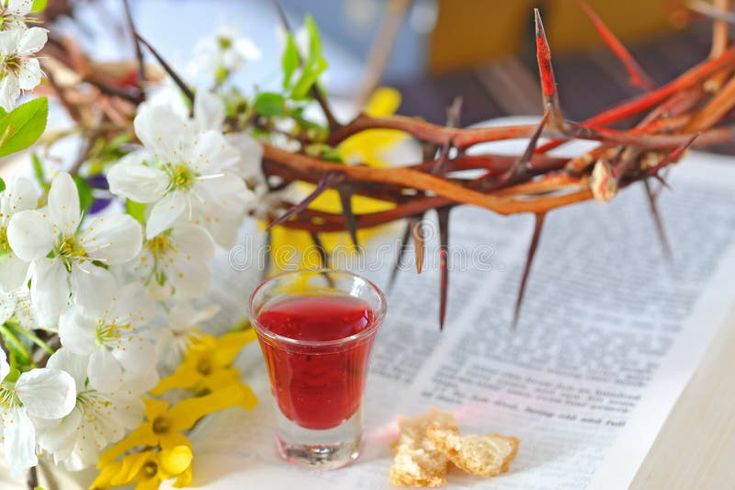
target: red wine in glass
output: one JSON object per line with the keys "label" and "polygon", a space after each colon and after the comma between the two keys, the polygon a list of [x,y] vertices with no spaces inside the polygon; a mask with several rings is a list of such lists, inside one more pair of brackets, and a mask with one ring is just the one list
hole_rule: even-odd
{"label": "red wine in glass", "polygon": [[[320,350],[293,351],[277,341],[261,343],[268,368],[273,393],[283,414],[298,425],[310,429],[329,429],[335,427],[355,414],[361,401],[371,342],[361,342],[347,348],[328,346]],[[260,312],[257,318],[259,324],[280,336],[303,341],[330,341],[348,338],[371,327],[375,316],[369,305],[360,299],[345,295],[328,296],[299,296],[289,297],[267,305]]]}
{"label": "red wine in glass", "polygon": [[277,447],[281,456],[289,462],[312,468],[327,469],[338,468],[356,459],[360,449],[362,429],[362,402],[371,348],[378,328],[382,322],[386,309],[384,296],[376,286],[362,277],[347,272],[322,270],[284,273],[267,280],[256,289],[250,300],[250,312],[267,367],[275,407]]}

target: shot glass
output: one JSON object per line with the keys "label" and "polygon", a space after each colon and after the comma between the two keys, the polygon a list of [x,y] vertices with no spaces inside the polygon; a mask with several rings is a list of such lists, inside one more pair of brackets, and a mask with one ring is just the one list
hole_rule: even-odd
{"label": "shot glass", "polygon": [[301,270],[277,275],[258,286],[250,298],[250,314],[267,367],[276,413],[276,444],[279,453],[287,462],[314,469],[335,469],[354,461],[359,455],[362,437],[362,402],[371,348],[386,311],[385,296],[375,285],[363,277],[344,271],[320,270]]}

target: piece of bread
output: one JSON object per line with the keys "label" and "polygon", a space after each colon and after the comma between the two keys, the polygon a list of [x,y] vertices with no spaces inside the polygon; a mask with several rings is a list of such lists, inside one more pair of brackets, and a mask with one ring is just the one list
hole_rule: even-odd
{"label": "piece of bread", "polygon": [[487,436],[470,435],[462,436],[456,431],[450,430],[445,430],[440,427],[429,427],[426,434],[427,438],[434,443],[435,447],[449,458],[452,464],[469,473],[480,476],[495,476],[507,471],[518,450],[519,444],[519,438],[497,434],[491,434]]}
{"label": "piece of bread", "polygon": [[452,414],[433,408],[427,413],[411,418],[399,418],[400,436],[393,446],[396,452],[390,472],[390,480],[394,485],[406,487],[440,487],[446,485],[446,475],[450,465],[447,455],[438,450],[434,442],[426,436],[428,430],[432,428],[439,430],[443,433],[453,433],[458,434],[459,430],[455,420]]}

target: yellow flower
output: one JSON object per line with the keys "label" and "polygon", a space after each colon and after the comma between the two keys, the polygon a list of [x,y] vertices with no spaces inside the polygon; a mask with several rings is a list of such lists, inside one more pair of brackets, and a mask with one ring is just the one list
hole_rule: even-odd
{"label": "yellow flower", "polygon": [[206,415],[218,411],[237,406],[247,409],[251,409],[256,405],[257,401],[251,390],[245,385],[239,384],[229,386],[205,396],[183,400],[170,407],[168,402],[157,400],[145,400],[145,412],[146,420],[124,439],[101,454],[97,464],[101,468],[118,458],[122,454],[134,448],[142,446],[159,446],[163,449],[170,449],[180,446],[191,446],[190,442],[181,432],[191,429],[197,421]]}
{"label": "yellow flower", "polygon": [[141,490],[158,489],[161,482],[172,478],[176,478],[173,486],[179,488],[190,485],[192,477],[191,464],[193,457],[190,447],[182,445],[167,449],[157,450],[147,450],[126,456],[121,462],[115,462],[105,465],[98,476],[92,484],[90,488],[94,490],[136,483],[135,490]]}
{"label": "yellow flower", "polygon": [[[407,137],[405,133],[398,130],[382,129],[371,129],[359,133],[350,137],[341,143],[338,148],[342,160],[348,163],[366,163],[371,166],[382,167],[389,165],[386,153]],[[370,116],[377,117],[392,115],[400,107],[401,98],[400,93],[394,89],[386,87],[380,87],[371,97],[363,111]]]}
{"label": "yellow flower", "polygon": [[[387,152],[407,137],[405,133],[395,130],[374,129],[365,131],[350,137],[340,144],[337,149],[343,161],[347,163],[362,163],[376,167],[384,167],[389,165]],[[302,252],[311,248],[312,242],[309,232],[294,230],[280,226],[273,229],[271,242],[273,251],[272,257],[276,270],[281,270],[291,265],[290,260],[294,256],[290,253],[277,253],[282,246],[288,245],[284,250],[290,250],[294,247]],[[393,88],[382,87],[377,90],[364,108],[364,112],[375,117],[391,115],[398,109],[401,101],[400,93]],[[353,212],[357,214],[383,211],[392,208],[394,204],[361,196],[353,196],[352,201]],[[340,196],[334,189],[323,192],[308,208],[333,213],[341,213]],[[327,250],[332,250],[338,246],[350,247],[351,241],[346,233],[328,233],[321,236],[322,242]],[[308,255],[301,258],[300,266],[315,268],[318,264],[318,256]],[[358,230],[358,239],[362,243],[376,232],[373,230]],[[314,186],[303,184],[299,188],[303,190],[305,195],[313,190]]]}
{"label": "yellow flower", "polygon": [[226,334],[216,339],[210,336],[202,336],[195,339],[178,368],[170,375],[162,379],[159,383],[150,393],[154,395],[158,395],[174,388],[195,390],[200,393],[209,393],[231,385],[240,384],[240,373],[231,365],[243,346],[255,339],[255,330],[251,328],[246,330]]}

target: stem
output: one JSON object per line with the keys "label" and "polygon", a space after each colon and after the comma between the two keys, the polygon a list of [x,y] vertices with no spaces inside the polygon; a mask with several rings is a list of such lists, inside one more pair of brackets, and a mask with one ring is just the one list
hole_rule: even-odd
{"label": "stem", "polygon": [[33,466],[28,470],[27,481],[27,486],[29,490],[35,490],[38,486],[38,476],[37,467]]}

